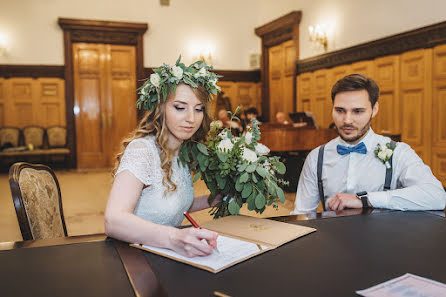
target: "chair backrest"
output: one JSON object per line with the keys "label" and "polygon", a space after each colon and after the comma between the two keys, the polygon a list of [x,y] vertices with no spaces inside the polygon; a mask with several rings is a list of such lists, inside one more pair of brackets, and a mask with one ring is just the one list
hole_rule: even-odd
{"label": "chair backrest", "polygon": [[59,126],[51,126],[53,127],[48,127],[46,130],[47,133],[48,145],[50,148],[61,147],[66,147],[67,131],[65,127]]}
{"label": "chair backrest", "polygon": [[44,132],[44,128],[36,126],[30,126],[28,127],[23,128],[23,132],[25,144],[27,147],[30,143],[31,144],[36,148],[41,148],[43,145]]}
{"label": "chair backrest", "polygon": [[60,188],[58,181],[52,169],[47,166],[38,164],[31,164],[23,162],[12,164],[9,171],[9,179],[13,201],[15,208],[23,240],[30,240],[48,238],[62,237],[67,236],[67,232],[63,212]]}
{"label": "chair backrest", "polygon": [[2,146],[8,143],[12,144],[13,147],[17,147],[19,143],[20,128],[10,127],[3,127],[1,128],[0,129],[0,146]]}

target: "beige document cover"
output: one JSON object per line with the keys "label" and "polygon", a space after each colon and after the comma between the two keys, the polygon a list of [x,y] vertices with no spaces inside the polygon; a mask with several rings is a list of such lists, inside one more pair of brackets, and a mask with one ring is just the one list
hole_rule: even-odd
{"label": "beige document cover", "polygon": [[238,263],[277,247],[287,242],[316,231],[316,229],[308,227],[290,224],[266,219],[243,216],[229,216],[202,224],[202,228],[212,230],[220,234],[217,240],[219,253],[214,252],[210,256],[189,258],[181,255],[171,250],[137,244],[130,245],[159,255],[215,273],[219,272]]}

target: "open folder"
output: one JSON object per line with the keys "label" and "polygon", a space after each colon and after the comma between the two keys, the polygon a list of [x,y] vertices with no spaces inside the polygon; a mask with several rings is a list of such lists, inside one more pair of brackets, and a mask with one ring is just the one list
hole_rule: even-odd
{"label": "open folder", "polygon": [[135,247],[181,262],[215,273],[219,272],[238,263],[242,262],[250,258],[276,248],[281,245],[295,239],[316,231],[316,229],[308,227],[285,223],[266,219],[243,216],[229,216],[210,221],[201,225],[202,228],[214,231],[220,234],[217,240],[218,253],[214,251],[211,255],[200,257],[188,258],[168,249],[136,244],[130,244]]}

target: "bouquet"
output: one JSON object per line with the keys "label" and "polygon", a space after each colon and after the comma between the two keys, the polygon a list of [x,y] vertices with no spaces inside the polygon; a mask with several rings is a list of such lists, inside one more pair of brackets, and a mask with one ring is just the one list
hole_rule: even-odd
{"label": "bouquet", "polygon": [[[189,165],[191,170],[195,171],[194,182],[200,178],[203,179],[211,193],[208,199],[210,205],[218,193],[225,197],[211,209],[210,213],[216,218],[238,214],[242,205],[246,203],[249,210],[262,213],[267,205],[273,205],[277,210],[279,201],[283,203],[285,199],[284,192],[278,185],[289,183],[276,177],[276,174],[284,175],[286,168],[277,156],[268,157],[269,149],[259,142],[260,138],[260,130],[255,119],[253,119],[246,135],[239,137],[233,136],[229,127],[222,130],[216,126],[212,126],[205,143],[187,142],[182,145],[179,154],[179,161]],[[234,115],[239,111],[239,106],[234,113],[228,112],[231,116],[231,121],[238,118]]]}

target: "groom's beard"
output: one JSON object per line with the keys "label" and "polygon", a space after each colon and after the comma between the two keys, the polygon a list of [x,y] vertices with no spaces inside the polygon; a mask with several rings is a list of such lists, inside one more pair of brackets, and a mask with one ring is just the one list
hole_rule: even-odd
{"label": "groom's beard", "polygon": [[[354,143],[361,139],[367,133],[370,128],[371,125],[372,115],[369,120],[362,128],[358,128],[352,125],[344,125],[338,128],[337,126],[336,129],[339,135],[345,142],[350,143]],[[353,136],[347,137],[344,135],[343,134],[341,130],[343,128],[349,128],[357,130],[359,130],[359,133]]]}

